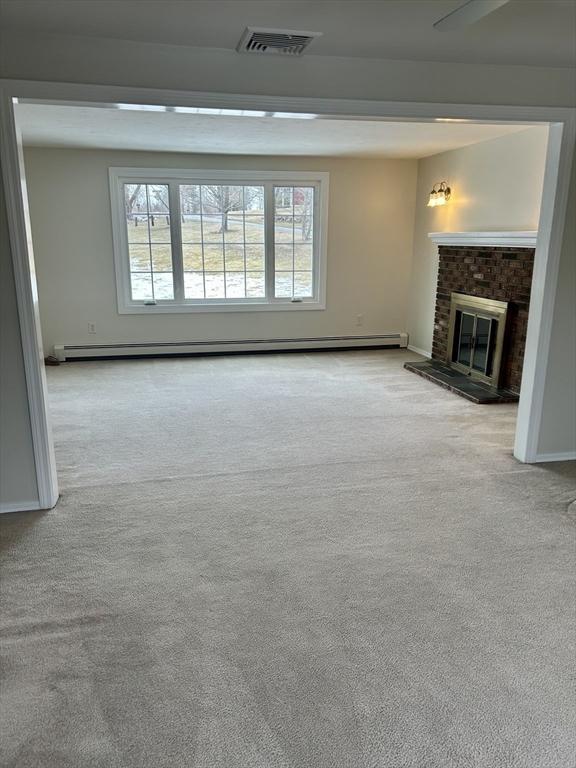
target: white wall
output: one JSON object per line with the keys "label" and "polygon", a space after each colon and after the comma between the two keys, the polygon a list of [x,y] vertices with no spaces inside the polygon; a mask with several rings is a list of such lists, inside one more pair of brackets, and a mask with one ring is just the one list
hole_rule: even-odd
{"label": "white wall", "polygon": [[172,89],[284,96],[433,102],[444,103],[567,106],[576,106],[576,94],[573,71],[569,68],[383,60],[306,55],[299,59],[276,57],[262,58],[238,55],[235,51],[84,37],[48,35],[40,37],[11,34],[3,39],[0,49],[0,75],[6,78],[75,83],[90,83]]}
{"label": "white wall", "polygon": [[[44,344],[47,354],[55,344],[107,343],[149,341],[177,341],[337,335],[398,332],[406,329],[416,182],[416,160],[357,160],[337,158],[314,158],[202,156],[96,150],[92,151],[37,148],[26,148],[25,157]],[[117,309],[112,243],[108,170],[110,166],[145,166],[330,171],[327,285],[327,309],[318,311],[119,315]],[[88,322],[96,323],[96,335],[88,334]],[[364,316],[363,327],[355,326],[358,313]]]}
{"label": "white wall", "polygon": [[568,205],[568,217],[565,229],[560,264],[547,372],[540,434],[537,451],[540,458],[576,458],[576,214],[576,156],[572,167],[571,184]]}
{"label": "white wall", "polygon": [[[409,344],[429,354],[432,346],[433,327],[438,263],[437,247],[428,237],[428,232],[460,231],[537,230],[544,172],[548,127],[537,127],[463,148],[428,157],[419,161],[414,234],[414,250],[410,296],[410,306],[408,330],[410,335]],[[446,180],[453,191],[448,205],[431,208],[426,207],[432,184]]]}
{"label": "white wall", "polygon": [[11,253],[7,224],[3,182],[0,174],[0,437],[0,512],[33,508],[38,505],[38,493],[23,359]]}

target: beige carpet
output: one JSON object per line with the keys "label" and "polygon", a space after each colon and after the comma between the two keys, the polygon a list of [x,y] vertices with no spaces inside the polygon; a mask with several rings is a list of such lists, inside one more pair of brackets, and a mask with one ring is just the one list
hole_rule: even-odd
{"label": "beige carpet", "polygon": [[402,369],[410,354],[402,351],[360,352],[68,364],[48,371],[63,499],[53,512],[2,516],[2,767],[23,768],[564,768],[574,765],[574,513],[567,508],[576,497],[575,465],[521,466],[511,455],[516,407],[473,405]]}

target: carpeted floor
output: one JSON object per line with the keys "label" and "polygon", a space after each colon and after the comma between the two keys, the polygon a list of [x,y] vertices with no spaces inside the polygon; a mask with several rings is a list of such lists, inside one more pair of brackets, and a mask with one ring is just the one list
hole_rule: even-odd
{"label": "carpeted floor", "polygon": [[511,455],[516,406],[476,406],[401,368],[412,355],[404,350],[67,364],[48,371],[62,492],[58,507],[50,512],[2,516],[2,766],[12,768],[562,768],[574,765],[574,569],[576,465],[521,466]]}

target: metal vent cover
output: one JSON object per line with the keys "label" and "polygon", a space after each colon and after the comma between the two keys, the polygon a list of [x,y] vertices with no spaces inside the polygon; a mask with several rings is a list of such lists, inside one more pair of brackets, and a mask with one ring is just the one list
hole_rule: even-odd
{"label": "metal vent cover", "polygon": [[240,40],[236,50],[242,52],[256,54],[300,56],[312,41],[323,34],[316,32],[272,29],[247,27]]}

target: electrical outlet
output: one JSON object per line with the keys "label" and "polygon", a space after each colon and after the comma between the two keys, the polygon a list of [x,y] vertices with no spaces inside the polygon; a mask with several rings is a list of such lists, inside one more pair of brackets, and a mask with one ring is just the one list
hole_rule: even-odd
{"label": "electrical outlet", "polygon": [[95,323],[91,322],[88,322],[88,333],[91,334],[96,334],[96,328]]}
{"label": "electrical outlet", "polygon": [[357,314],[356,317],[356,327],[362,327],[364,323],[364,314]]}

